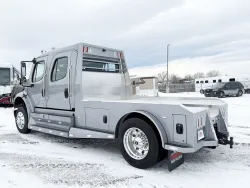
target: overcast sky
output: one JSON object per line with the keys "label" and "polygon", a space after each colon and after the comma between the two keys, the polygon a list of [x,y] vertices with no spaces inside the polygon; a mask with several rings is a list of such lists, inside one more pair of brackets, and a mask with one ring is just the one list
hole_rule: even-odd
{"label": "overcast sky", "polygon": [[[229,64],[244,63],[250,68],[250,0],[156,0],[152,1],[148,0],[4,0],[0,0],[0,63],[10,62],[17,66],[21,60],[29,60],[36,56],[40,55],[41,49],[45,49],[53,47],[61,47],[80,42],[84,42],[116,48],[124,50],[129,68],[162,64],[166,62],[166,45],[171,42],[170,53],[171,64],[182,62],[190,68],[192,62],[200,63],[204,67],[208,63],[218,65],[222,68],[227,68]],[[247,72],[246,68],[242,68],[238,72]],[[180,69],[184,68],[179,66]]]}

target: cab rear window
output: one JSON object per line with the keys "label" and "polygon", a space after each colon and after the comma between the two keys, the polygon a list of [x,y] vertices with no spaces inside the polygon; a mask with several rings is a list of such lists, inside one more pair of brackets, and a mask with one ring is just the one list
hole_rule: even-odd
{"label": "cab rear window", "polygon": [[94,59],[83,59],[82,68],[83,71],[100,72],[116,73],[120,73],[121,71],[121,64],[115,61],[106,60]]}

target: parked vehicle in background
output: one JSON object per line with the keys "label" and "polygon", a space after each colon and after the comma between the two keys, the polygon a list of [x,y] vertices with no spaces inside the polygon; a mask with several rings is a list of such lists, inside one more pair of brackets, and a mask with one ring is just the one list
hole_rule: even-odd
{"label": "parked vehicle in background", "polygon": [[203,78],[195,79],[195,91],[204,94],[205,89],[210,89],[215,85],[218,83],[227,82],[232,82],[237,81],[241,83],[244,87],[243,93],[250,93],[250,76],[239,76],[235,77],[225,76],[221,76],[219,77],[215,77]]}
{"label": "parked vehicle in background", "polygon": [[205,89],[204,94],[207,97],[218,97],[223,98],[229,96],[234,96],[241,97],[244,93],[244,87],[242,83],[235,81],[231,81],[233,82],[223,82],[215,84],[212,88],[208,89]]}
{"label": "parked vehicle in background", "polygon": [[11,101],[13,101],[13,100],[17,94],[23,91],[24,89],[25,88],[21,85],[19,84],[21,83],[18,83],[14,84],[14,85],[11,92]]}
{"label": "parked vehicle in background", "polygon": [[18,84],[21,74],[20,76],[20,73],[13,65],[9,64],[0,64],[0,105],[12,105],[11,97],[11,93],[14,85],[17,84]]}
{"label": "parked vehicle in background", "polygon": [[[132,166],[143,169],[148,168],[166,157],[168,161],[168,167],[170,171],[182,164],[184,160],[184,153],[193,153],[204,147],[216,148],[220,144],[233,146],[233,137],[229,138],[228,123],[228,104],[219,99],[154,97],[133,96],[131,83],[123,51],[84,43],[81,43],[48,52],[30,61],[21,61],[21,82],[25,88],[23,92],[18,93],[14,100],[14,114],[17,129],[21,133],[26,134],[33,130],[68,138],[87,138],[110,139],[118,138],[120,150],[125,160]],[[25,79],[26,63],[32,64],[31,73],[29,79]]]}

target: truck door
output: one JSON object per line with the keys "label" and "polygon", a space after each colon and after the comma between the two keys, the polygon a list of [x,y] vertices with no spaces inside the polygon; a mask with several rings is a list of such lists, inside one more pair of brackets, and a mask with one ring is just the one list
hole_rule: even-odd
{"label": "truck door", "polygon": [[64,110],[71,110],[70,99],[70,86],[71,86],[69,77],[71,66],[71,55],[72,51],[68,51],[70,52],[63,52],[58,54],[53,58],[48,75],[48,82],[46,90],[47,90],[47,108],[50,108]]}
{"label": "truck door", "polygon": [[33,87],[28,88],[28,93],[32,102],[35,108],[36,107],[46,107],[46,102],[44,90],[45,84],[44,86],[45,82],[44,77],[45,73],[47,60],[47,56],[45,57],[44,57],[36,59],[36,63],[33,68],[32,71],[30,78],[30,81],[33,85]]}

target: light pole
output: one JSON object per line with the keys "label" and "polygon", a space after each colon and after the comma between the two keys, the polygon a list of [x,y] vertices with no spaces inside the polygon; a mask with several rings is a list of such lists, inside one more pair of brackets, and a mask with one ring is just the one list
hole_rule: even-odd
{"label": "light pole", "polygon": [[169,48],[170,44],[168,44],[167,47],[167,82],[166,89],[166,93],[169,93],[169,61],[168,63],[169,57]]}

